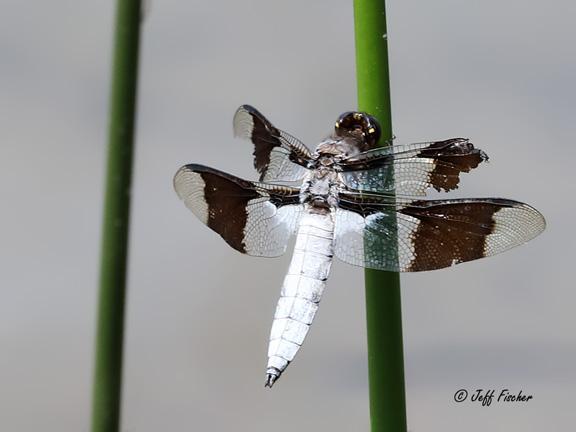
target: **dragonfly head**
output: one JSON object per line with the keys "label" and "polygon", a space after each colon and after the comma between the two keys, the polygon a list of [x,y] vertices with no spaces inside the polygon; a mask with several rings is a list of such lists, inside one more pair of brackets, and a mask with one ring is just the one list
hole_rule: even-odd
{"label": "dragonfly head", "polygon": [[356,141],[360,151],[365,151],[375,147],[381,135],[381,129],[377,120],[371,115],[361,112],[345,112],[339,116],[335,124],[334,136],[344,138],[352,138]]}

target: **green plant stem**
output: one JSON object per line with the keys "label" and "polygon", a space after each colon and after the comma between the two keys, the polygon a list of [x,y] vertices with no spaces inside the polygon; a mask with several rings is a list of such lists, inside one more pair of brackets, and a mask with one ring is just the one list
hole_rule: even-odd
{"label": "green plant stem", "polygon": [[[399,273],[365,269],[368,348],[371,429],[374,432],[406,432],[406,420],[402,328],[400,286]],[[354,0],[358,100],[359,110],[370,113],[379,120],[382,130],[382,142],[390,140],[392,136],[386,17],[384,0]],[[397,248],[395,244],[389,246]]]}
{"label": "green plant stem", "polygon": [[93,393],[92,422],[92,432],[114,432],[119,430],[121,394],[123,339],[130,205],[130,196],[137,82],[140,15],[140,0],[118,0],[117,4],[109,127],[107,168],[102,239],[101,263]]}

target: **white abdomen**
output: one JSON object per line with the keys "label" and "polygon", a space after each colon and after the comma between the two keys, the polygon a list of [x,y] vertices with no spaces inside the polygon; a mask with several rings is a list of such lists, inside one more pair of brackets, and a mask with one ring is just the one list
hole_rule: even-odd
{"label": "white abdomen", "polygon": [[302,344],[314,317],[324,289],[332,261],[334,224],[331,212],[321,214],[309,207],[302,217],[298,231],[293,255],[288,272],[284,280],[280,298],[277,305],[270,337],[268,355],[267,378],[266,385],[270,387],[293,359]]}

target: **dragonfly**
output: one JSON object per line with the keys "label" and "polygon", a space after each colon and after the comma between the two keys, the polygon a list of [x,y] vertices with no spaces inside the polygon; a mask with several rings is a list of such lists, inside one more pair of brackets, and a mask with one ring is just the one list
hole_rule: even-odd
{"label": "dragonfly", "polygon": [[423,199],[429,189],[445,193],[458,187],[461,173],[467,173],[489,159],[486,154],[464,138],[380,147],[381,128],[375,117],[363,112],[352,111],[341,114],[336,121],[333,132],[312,151],[297,138],[277,128],[254,107],[242,104],[236,112],[233,121],[234,136],[252,141],[254,166],[259,175],[259,181],[249,181],[201,164],[188,164],[179,169],[174,178],[174,188],[179,197],[198,219],[218,234],[235,250],[251,256],[276,257],[284,254],[292,235],[296,236],[293,255],[281,288],[270,335],[265,386],[272,387],[293,360],[303,343],[318,309],[334,256],[347,263],[366,268],[396,272],[414,272],[438,269],[500,253],[534,238],[545,229],[545,219],[535,208],[514,200],[498,198]]}

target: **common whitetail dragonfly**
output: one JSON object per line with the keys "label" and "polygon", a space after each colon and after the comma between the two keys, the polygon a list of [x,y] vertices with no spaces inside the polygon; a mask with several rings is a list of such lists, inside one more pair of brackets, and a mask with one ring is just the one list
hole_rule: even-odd
{"label": "common whitetail dragonfly", "polygon": [[[313,152],[293,136],[277,128],[253,107],[244,104],[236,112],[233,123],[235,136],[251,140],[254,145],[254,165],[260,176],[259,182],[248,181],[203,165],[189,164],[179,169],[174,178],[174,186],[178,195],[195,215],[236,250],[252,256],[275,257],[283,254],[292,235],[296,233],[294,252],[275,312],[269,343],[266,386],[271,387],[294,358],[305,338],[317,310],[329,273],[333,256],[352,265],[395,272],[413,272],[437,269],[499,253],[532,239],[545,229],[545,219],[535,208],[517,201],[497,198],[479,198],[432,200],[421,200],[429,187],[441,192],[458,188],[460,173],[469,171],[488,159],[487,155],[464,138],[377,148],[381,133],[376,118],[361,112],[346,112],[338,118],[333,133],[320,143]],[[289,186],[294,182],[301,182],[299,187]]]}

